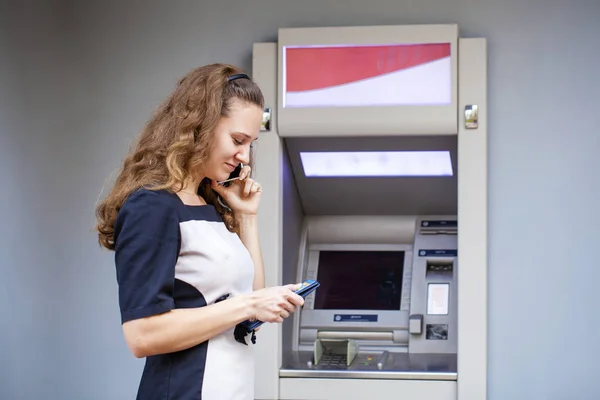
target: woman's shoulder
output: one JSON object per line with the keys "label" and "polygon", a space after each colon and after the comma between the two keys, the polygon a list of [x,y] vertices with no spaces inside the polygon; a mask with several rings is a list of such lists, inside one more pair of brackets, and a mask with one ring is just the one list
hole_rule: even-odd
{"label": "woman's shoulder", "polygon": [[123,204],[120,211],[149,214],[160,212],[176,212],[177,208],[177,202],[174,194],[164,190],[155,190],[144,188],[140,188],[131,193],[126,199]]}
{"label": "woman's shoulder", "polygon": [[180,218],[177,204],[173,198],[175,195],[167,191],[153,190],[143,188],[134,191],[128,196],[119,210],[117,216],[115,223],[115,239],[122,234],[123,230],[138,234],[144,232],[152,232],[158,229],[165,231],[169,231],[176,232]]}
{"label": "woman's shoulder", "polygon": [[154,204],[158,204],[171,205],[172,206],[176,204],[176,195],[166,190],[157,190],[151,189],[141,188],[134,191],[129,195],[125,201],[125,203],[135,203]]}

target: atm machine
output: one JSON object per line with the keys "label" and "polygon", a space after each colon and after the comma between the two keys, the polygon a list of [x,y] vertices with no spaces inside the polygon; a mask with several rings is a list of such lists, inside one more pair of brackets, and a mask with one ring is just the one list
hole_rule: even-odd
{"label": "atm machine", "polygon": [[255,148],[254,175],[264,187],[258,225],[268,286],[317,279],[322,285],[306,299],[304,307],[281,324],[265,324],[257,334],[255,399],[263,400],[347,400],[351,399],[462,400],[485,400],[487,388],[487,110],[486,41],[479,38],[461,39],[457,25],[426,25],[308,28],[280,28],[277,43],[255,43],[253,50],[253,77],[263,90],[266,102],[264,125]]}

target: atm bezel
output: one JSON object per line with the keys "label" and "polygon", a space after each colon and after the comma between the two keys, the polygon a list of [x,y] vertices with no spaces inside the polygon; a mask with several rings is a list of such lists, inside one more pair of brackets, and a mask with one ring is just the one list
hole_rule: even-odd
{"label": "atm bezel", "polygon": [[[404,251],[403,282],[401,293],[401,299],[408,295],[406,303],[401,300],[401,309],[392,311],[384,310],[313,310],[315,292],[309,296],[301,312],[300,329],[336,330],[343,329],[364,329],[381,331],[400,330],[408,329],[408,323],[410,308],[410,299],[412,275],[413,251],[413,244],[310,244],[307,249],[307,255],[305,267],[303,274],[305,279],[316,279],[318,275],[318,258],[321,251]],[[333,320],[336,314],[368,315],[377,314],[377,322],[346,322]]]}

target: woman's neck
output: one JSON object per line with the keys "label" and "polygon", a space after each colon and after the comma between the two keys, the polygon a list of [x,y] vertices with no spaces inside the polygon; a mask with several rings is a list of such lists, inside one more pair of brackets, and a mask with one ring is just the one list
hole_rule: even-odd
{"label": "woman's neck", "polygon": [[177,194],[185,204],[190,205],[207,205],[206,201],[199,195],[197,194],[201,179],[194,179],[186,182],[181,190]]}

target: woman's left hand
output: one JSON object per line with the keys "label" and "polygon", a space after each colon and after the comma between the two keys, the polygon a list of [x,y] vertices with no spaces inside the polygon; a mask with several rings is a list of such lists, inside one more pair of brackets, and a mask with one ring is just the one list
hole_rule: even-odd
{"label": "woman's left hand", "polygon": [[228,187],[217,184],[214,180],[210,183],[214,191],[218,193],[233,211],[235,215],[256,215],[258,211],[262,188],[259,183],[250,178],[251,167],[245,165],[240,172],[240,178],[231,182]]}

